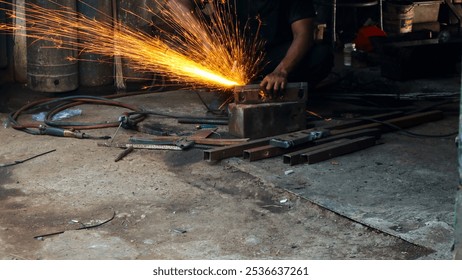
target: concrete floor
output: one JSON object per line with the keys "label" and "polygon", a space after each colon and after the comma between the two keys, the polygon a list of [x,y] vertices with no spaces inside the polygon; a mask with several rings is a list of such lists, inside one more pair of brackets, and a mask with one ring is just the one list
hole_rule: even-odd
{"label": "concrete floor", "polygon": [[[136,151],[121,161],[114,162],[119,149],[98,147],[96,140],[82,140],[30,135],[10,128],[0,128],[0,163],[11,162],[53,149],[55,152],[12,167],[0,168],[0,259],[448,259],[452,258],[454,202],[458,181],[456,146],[453,137],[439,138],[415,138],[393,133],[383,135],[381,145],[314,165],[286,166],[280,157],[251,163],[239,158],[232,158],[213,164],[202,161],[202,151]],[[394,109],[410,110],[423,106],[433,105],[460,90],[460,77],[394,82],[381,78],[377,69],[356,69],[353,74],[348,70],[339,74],[346,79],[325,89],[322,97],[313,98],[309,109],[325,115],[381,112]],[[203,115],[205,110],[197,96],[189,91],[176,90],[120,99],[125,102],[164,112]],[[446,119],[412,128],[414,132],[433,134],[456,132],[458,128],[458,103],[438,107],[446,112]],[[7,112],[44,95],[32,93],[18,85],[2,88],[3,121]],[[117,118],[124,109],[83,104],[83,115],[77,118],[85,121]],[[194,125],[178,125],[176,121],[151,117],[148,121],[161,127],[184,132],[195,132]],[[111,218],[114,212],[116,218],[101,226],[86,230],[75,230],[84,225],[93,225]],[[216,94],[203,92],[202,96],[210,105],[219,102]],[[137,134],[123,129],[116,138],[121,141]],[[115,128],[91,132],[98,135],[113,135]],[[37,240],[34,236],[63,231],[63,233]],[[227,127],[221,126],[218,132],[226,133]],[[31,115],[24,115],[22,120],[30,120]],[[289,169],[295,171],[289,175],[284,174]],[[403,99],[396,101],[397,93]],[[369,96],[378,93],[384,96]]]}

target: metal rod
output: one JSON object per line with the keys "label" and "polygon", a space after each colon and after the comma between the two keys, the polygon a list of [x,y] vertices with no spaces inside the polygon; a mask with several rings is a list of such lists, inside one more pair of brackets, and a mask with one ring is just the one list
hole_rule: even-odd
{"label": "metal rod", "polygon": [[220,118],[179,118],[178,121],[178,123],[185,124],[207,124],[224,125],[228,125],[228,119]]}
{"label": "metal rod", "polygon": [[343,143],[324,148],[325,149],[317,149],[313,151],[301,154],[303,161],[309,164],[312,164],[327,160],[336,157],[347,154],[367,148],[376,145],[376,137],[365,137],[360,137],[362,138],[348,140]]}

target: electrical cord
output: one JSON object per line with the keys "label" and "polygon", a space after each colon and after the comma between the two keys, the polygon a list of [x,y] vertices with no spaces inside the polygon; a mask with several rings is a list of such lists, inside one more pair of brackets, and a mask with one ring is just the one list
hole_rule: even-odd
{"label": "electrical cord", "polygon": [[[83,95],[79,95],[59,98],[48,98],[29,103],[25,105],[16,111],[7,116],[12,128],[34,135],[41,135],[45,134],[59,136],[67,136],[85,139],[97,139],[101,138],[105,139],[109,136],[99,137],[92,137],[85,134],[68,133],[63,130],[68,129],[72,132],[78,130],[86,130],[97,129],[121,126],[126,129],[136,129],[138,123],[142,121],[149,115],[153,115],[177,119],[197,119],[197,117],[171,114],[142,109],[136,106],[121,102],[112,100],[114,98],[119,98],[151,93],[149,92],[133,92],[135,93],[118,94],[108,95],[104,97],[99,97]],[[60,112],[72,107],[78,106],[85,104],[91,104],[121,107],[131,110],[119,117],[117,121],[109,122],[73,122],[53,120],[53,117]],[[44,108],[49,109],[42,124],[38,123],[21,123],[19,120],[20,115],[26,112],[36,111]],[[222,120],[223,118],[214,117],[205,119],[218,120]]]}
{"label": "electrical cord", "polygon": [[[43,124],[33,123],[20,123],[18,119],[22,113],[35,109],[57,104],[52,110],[48,112],[45,118],[44,124],[51,127],[63,129],[80,130],[98,129],[100,128],[115,127],[120,124],[120,120],[116,122],[85,123],[79,122],[67,122],[53,121],[52,119],[54,115],[68,108],[84,104],[93,104],[122,107],[134,111],[139,111],[138,107],[128,104],[112,100],[106,97],[82,96],[69,96],[71,97],[66,97],[54,99],[49,98],[36,101],[25,105],[8,116],[9,121],[14,129],[20,130],[33,135],[39,135],[43,134]],[[135,124],[144,119],[144,116],[140,116],[139,114],[135,114],[131,120],[128,115],[126,121]],[[114,96],[120,97],[120,95],[112,95]]]}

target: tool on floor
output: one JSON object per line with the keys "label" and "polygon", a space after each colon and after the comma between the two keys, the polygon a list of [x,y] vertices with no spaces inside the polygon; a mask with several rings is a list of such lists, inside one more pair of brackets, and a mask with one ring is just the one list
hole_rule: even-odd
{"label": "tool on floor", "polygon": [[181,150],[185,150],[190,148],[194,146],[196,142],[187,139],[185,138],[181,138],[177,140],[172,141],[152,140],[149,139],[135,138],[134,137],[129,139],[130,144],[134,144],[153,145],[166,145],[179,147]]}
{"label": "tool on floor", "polygon": [[110,143],[112,143],[117,135],[119,131],[122,126],[122,121],[120,121],[120,123],[113,135],[111,136]]}
{"label": "tool on floor", "polygon": [[130,146],[128,147],[124,150],[115,158],[115,162],[117,162],[121,160],[134,151],[134,147],[132,146]]}
{"label": "tool on floor", "polygon": [[[86,230],[99,227],[104,225],[108,223],[114,219],[116,215],[116,213],[114,210],[111,217],[107,219],[100,222],[94,223],[93,224],[94,219],[93,221],[92,219],[92,223],[84,224],[79,222],[80,225],[81,223],[81,227],[72,230]],[[53,236],[57,235],[62,234],[70,230],[61,230],[63,231],[59,231],[45,234],[38,235],[33,237],[34,239],[39,240],[43,240],[44,238]]]}
{"label": "tool on floor", "polygon": [[111,137],[105,136],[92,136],[88,134],[82,132],[78,132],[66,129],[56,127],[52,127],[44,125],[40,125],[39,128],[39,133],[42,135],[46,135],[62,137],[66,137],[82,139],[108,139]]}
{"label": "tool on floor", "polygon": [[330,135],[329,131],[323,131],[319,130],[321,131],[312,131],[310,132],[305,136],[300,137],[292,139],[274,138],[270,140],[270,145],[286,149],[310,142],[321,138]]}
{"label": "tool on floor", "polygon": [[12,166],[23,163],[30,160],[37,158],[42,156],[56,151],[56,149],[55,149],[48,151],[28,158],[27,158],[23,160],[17,160],[13,162],[10,163],[0,164],[0,167],[7,167]]}

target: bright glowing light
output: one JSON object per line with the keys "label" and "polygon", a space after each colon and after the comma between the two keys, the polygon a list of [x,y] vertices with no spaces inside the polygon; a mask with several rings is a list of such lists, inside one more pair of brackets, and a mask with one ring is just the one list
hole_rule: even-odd
{"label": "bright glowing light", "polygon": [[[152,0],[159,9],[153,10],[145,8],[170,29],[173,33],[161,29],[162,36],[155,36],[136,29],[130,28],[120,21],[115,23],[112,17],[108,15],[103,15],[100,20],[89,18],[70,9],[53,0],[47,0],[58,6],[58,9],[50,9],[26,2],[26,12],[13,14],[15,5],[4,0],[0,0],[8,8],[0,8],[6,11],[9,16],[13,18],[27,19],[28,32],[26,36],[39,40],[46,40],[52,42],[56,48],[79,49],[80,54],[84,52],[110,56],[119,56],[128,60],[131,68],[143,72],[156,72],[167,76],[172,80],[191,85],[198,85],[216,88],[227,88],[239,85],[246,85],[258,72],[260,63],[264,57],[260,49],[262,43],[252,38],[244,38],[228,4],[215,4],[211,1],[211,8],[214,12],[207,19],[199,13],[199,16],[195,16],[178,4],[171,1]],[[0,30],[15,31],[22,27],[7,24],[0,26]],[[145,24],[153,24],[147,20]]]}

